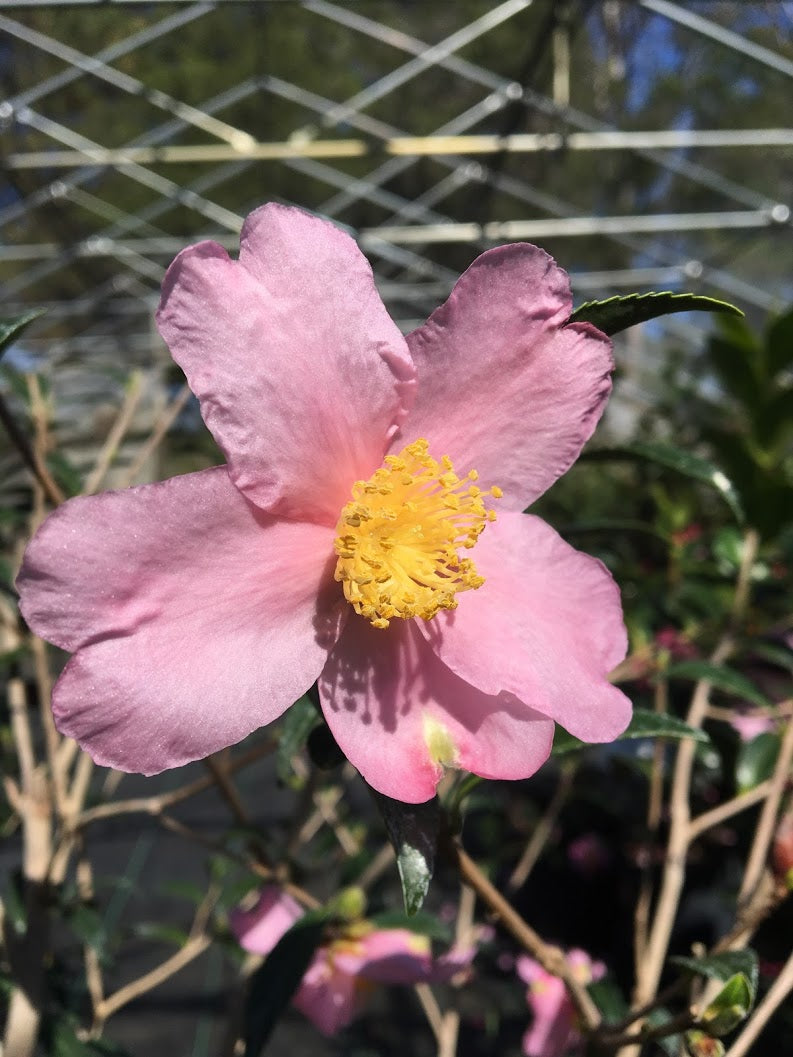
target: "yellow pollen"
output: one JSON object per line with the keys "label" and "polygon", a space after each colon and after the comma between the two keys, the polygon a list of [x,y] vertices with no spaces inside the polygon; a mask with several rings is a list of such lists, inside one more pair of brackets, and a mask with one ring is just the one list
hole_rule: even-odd
{"label": "yellow pollen", "polygon": [[486,497],[500,498],[503,493],[496,485],[486,491],[471,483],[479,479],[474,469],[461,479],[454,471],[450,458],[444,454],[438,462],[429,455],[427,441],[421,438],[406,446],[398,455],[388,455],[368,481],[358,481],[352,486],[352,500],[343,507],[336,529],[335,550],[338,557],[334,578],[342,583],[345,596],[355,610],[377,628],[387,628],[394,617],[431,619],[442,609],[455,609],[457,592],[479,588],[484,582],[470,558],[462,558],[458,551],[473,549],[487,522],[496,519],[495,511],[484,506]]}

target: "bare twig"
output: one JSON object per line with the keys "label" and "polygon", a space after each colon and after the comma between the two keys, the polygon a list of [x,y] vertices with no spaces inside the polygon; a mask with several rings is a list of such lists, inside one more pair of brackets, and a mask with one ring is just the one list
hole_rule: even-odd
{"label": "bare twig", "polygon": [[767,796],[771,786],[771,779],[767,779],[752,789],[729,800],[724,803],[713,808],[691,820],[689,828],[689,838],[692,843],[704,832],[762,801]]}
{"label": "bare twig", "polygon": [[506,888],[509,893],[514,893],[523,885],[534,867],[551,835],[571,791],[576,771],[576,763],[564,762],[562,766],[558,784],[550,803],[534,830],[518,862],[515,866],[506,884]]}
{"label": "bare twig", "polygon": [[121,487],[134,484],[143,467],[147,461],[155,452],[161,443],[169,429],[191,396],[191,391],[185,382],[172,401],[163,411],[156,422],[147,442],[142,448],[124,476]]}
{"label": "bare twig", "polygon": [[726,1057],[744,1057],[772,1016],[777,1009],[793,989],[793,954],[791,954],[782,970],[763,999],[758,1005],[751,1018],[727,1052]]}
{"label": "bare twig", "polygon": [[780,803],[789,778],[793,759],[793,721],[788,721],[783,737],[779,754],[770,783],[770,788],[761,812],[739,892],[739,903],[750,898],[760,880],[768,855],[778,818]]}
{"label": "bare twig", "polygon": [[581,982],[576,979],[562,951],[558,948],[545,943],[485,876],[473,860],[456,844],[452,844],[457,866],[463,880],[471,886],[490,911],[501,919],[502,923],[518,942],[536,958],[545,970],[563,981],[584,1028],[591,1033],[601,1022],[600,1012]]}
{"label": "bare twig", "polygon": [[164,982],[202,954],[212,944],[212,938],[205,934],[200,934],[188,940],[182,948],[154,969],[121,988],[102,1001],[95,1009],[95,1016],[98,1023],[103,1024],[111,1016],[124,1006]]}
{"label": "bare twig", "polygon": [[[207,775],[170,792],[148,797],[133,798],[94,806],[81,812],[74,822],[75,828],[82,828],[96,821],[124,814],[137,813],[155,815],[162,811],[211,788],[215,783],[214,775]],[[226,768],[226,773],[230,774],[273,752],[276,744],[269,740],[253,746],[230,760]]]}
{"label": "bare twig", "polygon": [[66,497],[50,473],[44,461],[37,455],[4,399],[0,393],[0,420],[5,428],[9,438],[17,450],[25,464],[39,483],[51,504],[58,507]]}
{"label": "bare twig", "polygon": [[137,409],[143,390],[143,374],[139,371],[133,371],[129,378],[123,400],[117,416],[100,451],[93,469],[84,483],[82,495],[91,495],[99,489],[115,457]]}

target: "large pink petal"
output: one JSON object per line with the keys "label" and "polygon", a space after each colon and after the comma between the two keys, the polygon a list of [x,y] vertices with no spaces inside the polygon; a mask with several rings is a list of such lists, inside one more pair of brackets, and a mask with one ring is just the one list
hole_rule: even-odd
{"label": "large pink petal", "polygon": [[428,980],[432,971],[431,947],[428,938],[404,929],[385,929],[374,931],[363,936],[357,942],[346,945],[342,942],[334,947],[333,954],[335,965],[344,972],[383,984],[410,984]]}
{"label": "large pink petal", "polygon": [[320,693],[325,717],[340,747],[370,785],[387,796],[414,804],[431,798],[443,771],[437,752],[432,752],[426,736],[433,735],[434,748],[446,744],[444,763],[461,767],[486,778],[517,779],[531,776],[549,756],[553,724],[508,695],[487,696],[452,673],[436,657],[413,621],[394,620],[386,630],[376,629],[355,614],[349,620],[320,678]]}
{"label": "large pink petal", "polygon": [[458,281],[446,303],[407,339],[420,379],[415,405],[393,446],[398,447],[420,436],[426,437],[436,458],[448,453],[460,473],[476,468],[484,485],[499,485],[505,492],[501,507],[522,511],[573,464],[598,422],[611,387],[610,375],[613,365],[609,339],[588,324],[562,325],[572,311],[568,277],[544,251],[528,244],[515,244],[491,250],[479,256]]}
{"label": "large pink petal", "polygon": [[149,774],[202,757],[236,741],[276,718],[315,681],[337,632],[340,592],[332,580],[332,530],[320,526],[274,520],[247,501],[231,483],[225,466],[137,488],[69,501],[48,519],[31,542],[18,580],[23,614],[35,633],[75,653],[54,690],[53,707],[59,729],[79,742],[101,764]]}
{"label": "large pink petal", "polygon": [[494,523],[488,525],[471,555],[486,584],[477,590],[460,595],[457,610],[444,612],[420,627],[445,665],[485,694],[510,693],[540,713],[556,720],[574,735],[590,742],[610,741],[624,730],[631,717],[631,702],[605,677],[625,656],[627,644],[618,588],[602,563],[572,548],[545,522],[530,515],[502,512]]}
{"label": "large pink petal", "polygon": [[349,236],[329,223],[292,208],[271,204],[254,211],[243,225],[239,261],[232,261],[219,245],[206,241],[183,251],[167,271],[157,320],[159,329],[201,403],[204,418],[226,456],[234,483],[261,508],[292,517],[334,525],[354,480],[367,477],[380,465],[389,439],[412,401],[415,373],[404,338],[389,317],[375,289],[371,268]]}

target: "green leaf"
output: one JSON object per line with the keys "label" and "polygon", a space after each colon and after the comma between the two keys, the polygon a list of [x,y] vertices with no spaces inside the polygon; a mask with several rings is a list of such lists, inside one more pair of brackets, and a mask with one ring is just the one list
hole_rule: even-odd
{"label": "green leaf", "polygon": [[390,798],[371,789],[373,796],[383,818],[389,838],[396,852],[398,869],[401,882],[406,913],[412,917],[422,906],[433,874],[440,822],[440,814],[437,798],[418,804],[407,804]]}
{"label": "green leaf", "polygon": [[636,441],[632,443],[610,448],[598,448],[584,454],[585,458],[594,460],[621,459],[646,460],[656,463],[690,478],[708,484],[716,490],[728,505],[739,523],[743,523],[744,515],[741,503],[733,484],[724,472],[711,462],[665,443]]}
{"label": "green leaf", "polygon": [[592,982],[587,986],[587,990],[605,1021],[614,1023],[623,1019],[629,1011],[629,1005],[621,989],[611,977],[608,976],[597,981]]}
{"label": "green leaf", "polygon": [[741,950],[720,953],[698,958],[676,956],[670,959],[672,963],[694,974],[726,982],[739,973],[745,976],[750,989],[750,995],[752,1004],[756,995],[758,980],[758,959],[755,951],[749,947]]}
{"label": "green leaf", "polygon": [[317,712],[313,703],[307,696],[303,696],[288,709],[281,724],[281,733],[277,751],[276,769],[279,780],[285,784],[294,788],[301,784],[293,768],[292,760],[303,748],[310,733],[319,721]]}
{"label": "green leaf", "polygon": [[766,340],[766,359],[769,376],[772,378],[793,365],[793,308],[786,313],[776,318],[771,324],[768,330]]}
{"label": "green leaf", "polygon": [[771,707],[771,702],[756,687],[752,682],[740,673],[723,665],[717,665],[701,660],[688,660],[671,665],[666,671],[667,678],[679,678],[697,681],[707,680],[718,689],[762,707]]}
{"label": "green leaf", "polygon": [[[654,1039],[654,1045],[658,1047],[669,1057],[680,1057],[681,1034],[671,1034]],[[671,1011],[665,1007],[657,1007],[649,1012],[647,1019],[648,1025],[653,1028],[660,1028],[669,1023],[673,1018]]]}
{"label": "green leaf", "polygon": [[[689,737],[700,743],[709,744],[711,740],[705,731],[691,727],[677,717],[667,714],[661,714],[635,707],[631,722],[626,730],[615,741],[660,737],[679,739]],[[557,726],[551,755],[559,756],[586,747],[585,743],[574,737],[562,728]]]}
{"label": "green leaf", "polygon": [[404,911],[390,910],[370,917],[368,920],[381,929],[405,929],[447,945],[451,944],[453,937],[452,930],[449,925],[439,919],[436,915],[420,911],[409,917]]}
{"label": "green leaf", "polygon": [[133,933],[140,938],[147,939],[167,945],[171,945],[180,949],[189,941],[189,934],[182,929],[155,922],[138,922],[133,929]]}
{"label": "green leaf", "polygon": [[741,743],[736,763],[736,782],[738,793],[745,793],[772,776],[782,743],[779,735],[769,731],[761,733],[749,741]]}
{"label": "green leaf", "polygon": [[34,309],[15,317],[0,318],[0,359],[7,348],[35,319],[44,314],[44,309]]}
{"label": "green leaf", "polygon": [[329,913],[325,907],[306,914],[285,933],[268,956],[263,964],[251,977],[245,1008],[244,1021],[245,1057],[258,1057],[271,1035],[279,1019],[297,990],[323,937]]}
{"label": "green leaf", "polygon": [[103,918],[95,907],[84,904],[76,904],[65,913],[64,917],[70,928],[82,943],[101,953],[108,940],[107,930]]}
{"label": "green leaf", "polygon": [[779,667],[789,671],[793,671],[793,651],[788,647],[778,643],[761,642],[751,644],[750,649],[751,653]]}
{"label": "green leaf", "polygon": [[567,322],[590,322],[604,333],[610,336],[637,324],[669,314],[690,311],[703,311],[744,316],[743,312],[731,303],[700,295],[665,291],[642,294],[618,295],[605,300],[586,302],[573,311]]}
{"label": "green leaf", "polygon": [[753,1005],[754,995],[750,982],[744,972],[738,972],[729,979],[722,990],[703,1012],[699,1021],[712,1036],[722,1036],[734,1030],[749,1014]]}

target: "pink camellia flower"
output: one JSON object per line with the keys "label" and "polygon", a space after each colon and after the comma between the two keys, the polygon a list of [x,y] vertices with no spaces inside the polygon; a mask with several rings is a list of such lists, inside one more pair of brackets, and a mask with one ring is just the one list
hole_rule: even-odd
{"label": "pink camellia flower", "polygon": [[[550,974],[536,961],[525,954],[517,958],[516,967],[519,976],[528,985],[527,1000],[533,1015],[533,1020],[523,1039],[523,1050],[526,1057],[565,1057],[582,1040],[576,1026],[576,1014],[564,984],[560,979]],[[567,953],[566,958],[576,978],[584,985],[602,978],[606,971],[604,963],[591,960],[588,953],[574,948]]]}
{"label": "pink camellia flower", "polygon": [[[429,938],[403,928],[378,929],[365,921],[352,924],[337,938],[317,950],[293,999],[293,1004],[326,1035],[333,1035],[352,1021],[361,1011],[376,984],[394,985],[446,981],[470,964],[475,952],[472,948],[454,949],[433,960]],[[246,911],[238,909],[231,913],[231,927],[241,946],[250,952],[267,956],[289,927],[302,916],[302,910],[290,896],[271,886],[264,889],[254,907]]]}
{"label": "pink camellia flower", "polygon": [[728,722],[738,734],[741,740],[745,742],[751,741],[762,733],[766,733],[775,730],[776,724],[772,717],[763,711],[746,711],[734,713]]}
{"label": "pink camellia flower", "polygon": [[618,591],[602,564],[570,547],[545,522],[521,512],[571,465],[596,426],[610,390],[611,343],[590,324],[564,325],[572,309],[567,277],[543,251],[524,243],[483,253],[459,280],[446,303],[405,339],[377,296],[370,267],[352,239],[333,225],[295,209],[271,204],[251,213],[243,227],[238,261],[212,241],[183,250],[166,273],[157,322],[176,362],[182,367],[228,464],[158,483],[69,501],[51,515],[31,542],[18,581],[22,611],[33,631],[73,654],[54,690],[53,707],[59,729],[79,742],[99,764],[150,774],[206,756],[273,721],[317,680],[324,715],[342,750],[370,784],[388,796],[415,803],[431,798],[444,767],[461,767],[487,778],[518,779],[531,775],[549,755],[555,719],[583,741],[611,741],[630,721],[630,701],[605,678],[627,652]]}

